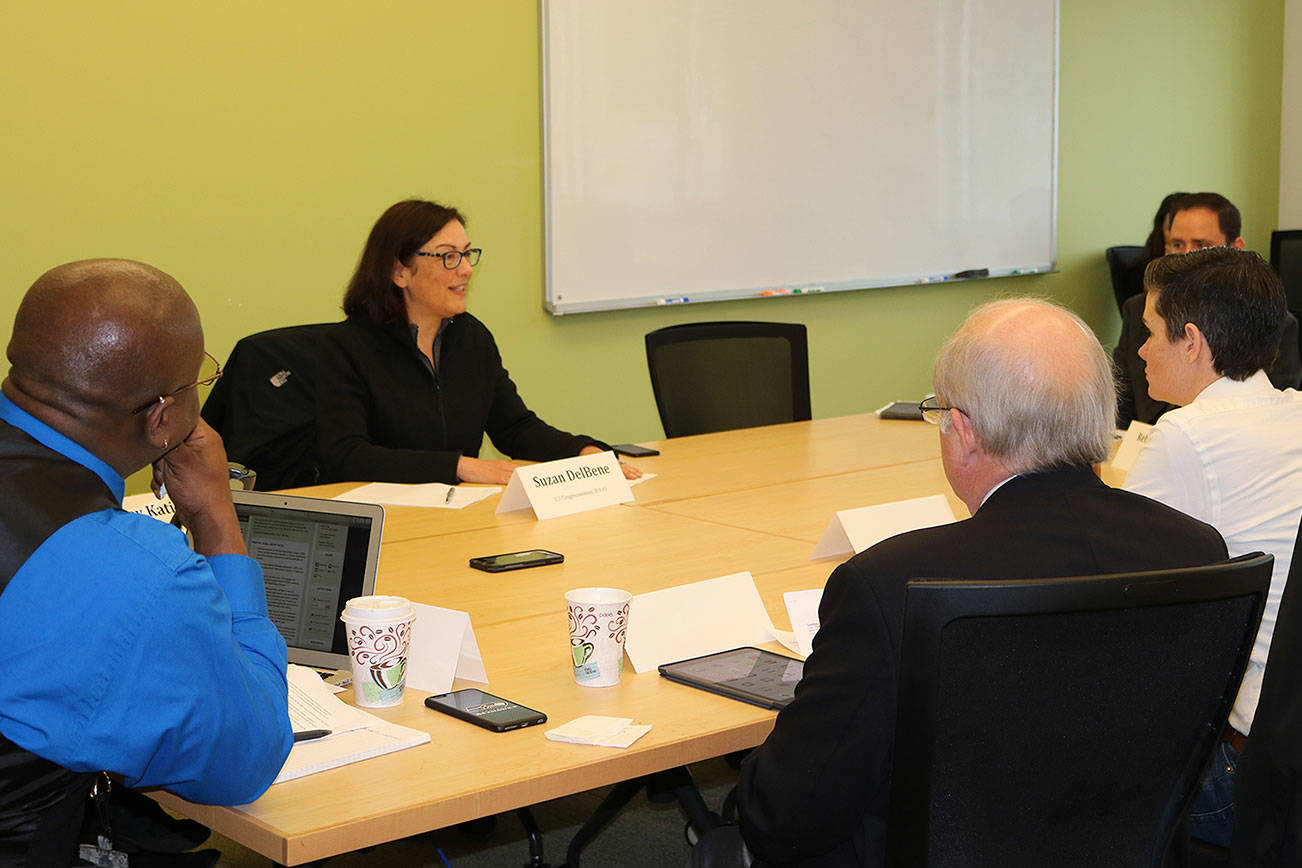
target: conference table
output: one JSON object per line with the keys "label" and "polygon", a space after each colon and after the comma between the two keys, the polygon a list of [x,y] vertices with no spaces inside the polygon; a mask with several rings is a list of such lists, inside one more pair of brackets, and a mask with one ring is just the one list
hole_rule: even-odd
{"label": "conference table", "polygon": [[[430,732],[430,743],[276,785],[249,806],[219,807],[194,804],[162,791],[158,800],[279,863],[299,864],[696,762],[760,744],[771,729],[775,713],[667,681],[653,671],[637,675],[626,661],[620,685],[607,688],[578,687],[572,676],[564,592],[582,586],[609,586],[642,593],[749,570],[776,628],[789,628],[782,593],[820,587],[843,556],[811,561],[811,553],[836,511],[942,493],[960,518],[969,514],[945,481],[938,454],[937,427],[914,421],[885,421],[867,414],[650,442],[663,454],[634,462],[655,477],[633,486],[634,502],[541,521],[529,509],[497,515],[498,494],[459,510],[387,506],[377,591],[469,613],[489,677],[488,691],[547,713],[549,723],[498,735],[425,708],[423,693],[409,689],[400,707],[373,710],[380,718]],[[628,717],[653,728],[627,750],[547,741],[544,730],[587,714]],[[564,553],[564,564],[493,574],[469,569],[470,557],[534,548]],[[294,493],[325,497],[342,494],[360,483],[303,488]],[[481,685],[458,679],[455,688]]]}

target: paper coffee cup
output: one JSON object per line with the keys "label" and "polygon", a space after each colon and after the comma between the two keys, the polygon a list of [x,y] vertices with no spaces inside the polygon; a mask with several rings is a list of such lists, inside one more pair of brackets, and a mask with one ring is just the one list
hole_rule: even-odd
{"label": "paper coffee cup", "polygon": [[621,676],[631,594],[626,591],[610,588],[581,588],[565,593],[569,618],[571,654],[575,680],[580,686],[601,687],[618,685]]}
{"label": "paper coffee cup", "polygon": [[411,626],[416,617],[409,600],[396,596],[373,595],[348,600],[340,619],[345,623],[353,675],[352,680],[356,704],[365,707],[387,707],[401,704],[403,696]]}

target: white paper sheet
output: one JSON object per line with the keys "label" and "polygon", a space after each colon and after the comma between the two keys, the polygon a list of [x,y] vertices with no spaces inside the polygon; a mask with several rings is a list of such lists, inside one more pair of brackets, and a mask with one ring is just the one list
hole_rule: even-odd
{"label": "white paper sheet", "polygon": [[792,653],[797,655],[802,654],[795,632],[775,628],[773,632],[776,640]]}
{"label": "white paper sheet", "polygon": [[796,645],[796,651],[803,657],[807,657],[812,650],[812,641],[819,628],[819,614],[818,610],[823,592],[822,588],[799,591],[785,592],[783,596],[785,605],[792,624]]}
{"label": "white paper sheet", "polygon": [[452,689],[454,679],[458,677],[487,685],[488,680],[481,654],[468,613],[424,604],[412,603],[417,618],[412,627],[406,681],[408,688],[436,694],[446,693]]}
{"label": "white paper sheet", "polygon": [[811,560],[860,552],[887,538],[910,530],[950,523],[956,519],[944,495],[933,495],[890,503],[839,511],[835,515],[811,555]]}
{"label": "white paper sheet", "polygon": [[502,486],[470,486],[464,485],[452,486],[441,483],[409,484],[390,483],[370,483],[337,495],[334,499],[352,502],[448,509],[460,509],[485,499],[501,491]]}
{"label": "white paper sheet", "polygon": [[775,638],[775,632],[750,573],[743,572],[635,596],[631,599],[626,650],[637,673],[654,670],[658,665],[743,646],[762,644]]}
{"label": "white paper sheet", "polygon": [[347,705],[334,695],[315,670],[290,664],[288,668],[290,721],[293,730],[329,729],[332,734],[323,738],[295,743],[275,783],[282,782],[428,742],[430,733],[393,724],[354,706]]}

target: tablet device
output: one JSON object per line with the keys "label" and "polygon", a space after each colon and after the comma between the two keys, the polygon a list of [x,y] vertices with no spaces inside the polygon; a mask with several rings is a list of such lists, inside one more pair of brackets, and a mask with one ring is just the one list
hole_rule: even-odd
{"label": "tablet device", "polygon": [[753,647],[743,647],[658,666],[661,676],[674,681],[772,710],[782,709],[792,701],[795,687],[803,673],[803,661]]}

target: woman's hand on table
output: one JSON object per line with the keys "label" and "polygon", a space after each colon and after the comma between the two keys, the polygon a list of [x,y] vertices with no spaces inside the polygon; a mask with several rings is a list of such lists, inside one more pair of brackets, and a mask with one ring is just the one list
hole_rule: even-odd
{"label": "woman's hand on table", "polygon": [[512,473],[517,467],[524,466],[524,462],[516,462],[504,460],[487,460],[462,456],[457,462],[457,475],[459,480],[463,482],[495,484],[505,485],[509,483]]}
{"label": "woman's hand on table", "polygon": [[[631,465],[625,463],[621,461],[620,466],[626,480],[634,480],[640,478],[643,474],[641,470]],[[594,445],[589,445],[580,450],[579,455],[584,455],[595,454],[606,451]]]}

